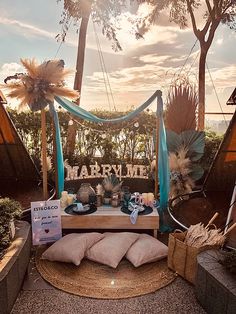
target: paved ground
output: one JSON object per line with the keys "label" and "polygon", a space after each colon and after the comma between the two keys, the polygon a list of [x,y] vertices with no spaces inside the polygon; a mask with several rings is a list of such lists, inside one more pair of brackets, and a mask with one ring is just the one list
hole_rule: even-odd
{"label": "paved ground", "polygon": [[[157,314],[202,314],[206,313],[196,299],[194,292],[194,287],[180,277],[178,277],[169,285],[153,293],[143,296],[120,300],[100,300],[76,296],[60,291],[44,281],[37,271],[32,257],[22,290],[18,297],[11,314]],[[167,235],[159,235],[158,239],[167,244]]]}
{"label": "paved ground", "polygon": [[55,289],[51,290],[21,291],[13,309],[12,314],[42,314],[55,314],[59,313],[64,314],[118,314],[150,314],[154,313],[169,314],[203,314],[205,312],[197,302],[194,293],[193,288],[182,279],[178,277],[173,283],[166,287],[159,290],[155,293],[144,296],[134,298],[119,300],[100,300],[80,297],[68,294]]}
{"label": "paved ground", "polygon": [[156,313],[167,314],[203,314],[205,312],[198,303],[195,297],[193,286],[189,284],[184,280],[179,277],[172,283],[154,293],[139,297],[120,300],[102,300],[86,298],[73,295],[58,290],[47,283],[40,277],[33,266],[29,272],[18,298],[12,311],[12,314],[79,314],[152,314]]}

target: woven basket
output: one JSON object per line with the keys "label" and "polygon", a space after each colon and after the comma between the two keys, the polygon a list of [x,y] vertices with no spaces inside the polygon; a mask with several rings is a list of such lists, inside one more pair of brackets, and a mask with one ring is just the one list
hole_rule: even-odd
{"label": "woven basket", "polygon": [[212,249],[214,246],[205,246],[198,248],[189,246],[184,243],[185,237],[187,232],[183,232],[179,230],[177,230],[169,235],[168,252],[168,267],[173,270],[178,274],[193,284],[195,284],[195,279],[197,271],[197,255],[201,252],[205,250]]}

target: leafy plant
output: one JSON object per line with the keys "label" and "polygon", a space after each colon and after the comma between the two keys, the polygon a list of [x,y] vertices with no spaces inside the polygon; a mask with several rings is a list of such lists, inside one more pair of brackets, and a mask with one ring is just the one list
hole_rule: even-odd
{"label": "leafy plant", "polygon": [[208,170],[213,161],[221,142],[223,137],[222,135],[218,135],[213,131],[209,130],[211,129],[206,129],[205,134],[205,148],[203,156],[201,160],[201,164],[204,169],[204,170]]}
{"label": "leafy plant", "polygon": [[220,261],[221,264],[230,272],[234,274],[236,274],[236,251],[231,251],[233,252],[224,252],[224,256],[223,260]]}
{"label": "leafy plant", "polygon": [[12,200],[8,198],[0,198],[0,258],[2,258],[5,251],[8,247],[11,241],[10,229],[10,225],[9,224],[11,220],[18,219],[20,218],[22,212],[22,208],[19,202]]}

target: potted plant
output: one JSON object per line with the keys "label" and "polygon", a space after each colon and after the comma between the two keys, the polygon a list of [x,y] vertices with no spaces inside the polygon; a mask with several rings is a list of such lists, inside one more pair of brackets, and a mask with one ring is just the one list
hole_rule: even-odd
{"label": "potted plant", "polygon": [[19,202],[16,201],[8,198],[0,198],[0,260],[3,256],[5,251],[9,246],[14,236],[15,232],[14,222],[15,220],[20,218],[22,212],[22,208]]}
{"label": "potted plant", "polygon": [[[31,227],[27,221],[18,220],[22,212],[22,208],[19,202],[8,198],[0,198],[0,288],[0,312],[4,314],[6,313],[10,313],[16,299],[21,288],[31,255]],[[16,228],[13,226],[16,225]]]}

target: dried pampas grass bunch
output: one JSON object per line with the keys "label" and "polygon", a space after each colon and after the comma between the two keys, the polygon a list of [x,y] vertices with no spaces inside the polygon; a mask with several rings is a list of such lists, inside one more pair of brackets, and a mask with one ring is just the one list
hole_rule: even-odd
{"label": "dried pampas grass bunch", "polygon": [[26,69],[27,73],[16,73],[15,75],[7,77],[4,81],[7,85],[7,87],[10,91],[8,95],[9,97],[16,98],[20,100],[19,110],[23,109],[27,104],[33,112],[45,108],[48,104],[53,103],[55,96],[62,96],[67,97],[73,99],[77,99],[79,96],[78,92],[65,86],[64,78],[72,71],[64,69],[64,60],[52,60],[46,61],[41,64],[38,64],[35,59],[21,59],[21,62],[25,69]]}
{"label": "dried pampas grass bunch", "polygon": [[189,175],[191,173],[191,169],[190,165],[191,163],[190,159],[186,157],[187,153],[187,149],[183,148],[181,148],[178,152],[174,153],[170,153],[169,157],[170,177],[170,193],[169,198],[173,198],[179,195],[191,192],[193,187],[194,187],[194,182]]}
{"label": "dried pampas grass bunch", "polygon": [[224,243],[226,238],[222,231],[219,229],[210,229],[207,227],[203,227],[205,226],[201,223],[195,225],[191,225],[188,230],[185,238],[185,242],[188,246],[200,248],[200,247],[209,246],[222,246]]}

